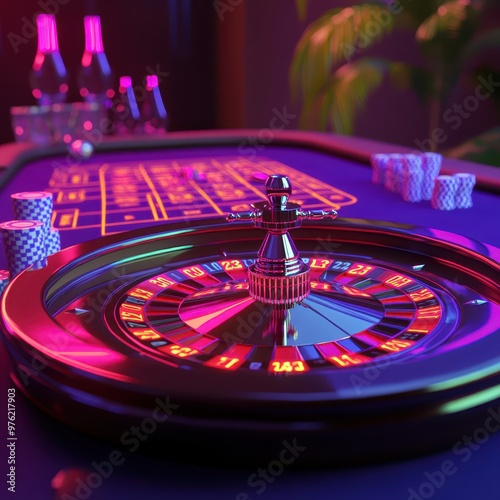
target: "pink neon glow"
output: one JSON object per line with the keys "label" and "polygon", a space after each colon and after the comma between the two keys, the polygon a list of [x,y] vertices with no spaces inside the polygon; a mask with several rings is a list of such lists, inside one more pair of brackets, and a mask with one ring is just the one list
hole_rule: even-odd
{"label": "pink neon glow", "polygon": [[115,93],[113,89],[108,89],[106,92],[106,96],[111,99],[112,98],[114,97]]}
{"label": "pink neon glow", "polygon": [[253,304],[254,300],[250,297],[245,297],[227,300],[225,308],[218,303],[216,307],[209,305],[205,307],[201,306],[197,311],[195,308],[187,308],[182,311],[181,319],[189,326],[204,334],[209,333],[223,323],[236,316],[242,311]]}
{"label": "pink neon glow", "polygon": [[72,138],[70,134],[65,134],[63,137],[63,141],[66,143],[69,143],[70,142]]}
{"label": "pink neon glow", "polygon": [[23,135],[24,131],[23,127],[22,127],[18,125],[18,126],[15,127],[15,134],[19,136],[22,135]]}
{"label": "pink neon glow", "polygon": [[59,51],[55,17],[54,15],[46,14],[39,14],[36,19],[38,31],[38,51],[42,53],[58,52]]}
{"label": "pink neon glow", "polygon": [[33,68],[34,71],[38,71],[43,63],[43,62],[45,58],[44,53],[40,52],[37,52],[34,59]]}
{"label": "pink neon glow", "polygon": [[85,41],[85,51],[91,53],[101,53],[104,51],[102,39],[102,34],[100,18],[99,16],[85,16],[84,19]]}
{"label": "pink neon glow", "polygon": [[90,64],[92,60],[92,55],[90,52],[84,51],[81,63],[83,67],[88,67]]}
{"label": "pink neon glow", "polygon": [[88,120],[84,122],[83,127],[86,131],[88,131],[92,130],[93,126],[92,122]]}
{"label": "pink neon glow", "polygon": [[32,90],[32,95],[37,99],[41,98],[42,94],[40,90],[37,88],[36,88]]}
{"label": "pink neon glow", "polygon": [[441,240],[454,244],[468,248],[471,248],[471,240],[467,237],[441,230],[433,228],[429,230],[433,236]]}
{"label": "pink neon glow", "polygon": [[146,80],[146,86],[148,90],[149,90],[153,88],[158,87],[158,79],[157,75],[147,75]]}
{"label": "pink neon glow", "polygon": [[490,257],[500,262],[500,250],[497,248],[487,244],[485,244],[485,247],[488,249],[488,253]]}
{"label": "pink neon glow", "polygon": [[121,76],[119,80],[120,84],[120,88],[123,89],[131,88],[132,86],[132,80],[130,76]]}

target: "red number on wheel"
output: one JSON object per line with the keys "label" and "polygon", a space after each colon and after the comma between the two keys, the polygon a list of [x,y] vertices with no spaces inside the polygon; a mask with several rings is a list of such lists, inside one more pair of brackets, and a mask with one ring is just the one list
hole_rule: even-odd
{"label": "red number on wheel", "polygon": [[361,275],[359,276],[365,275],[373,269],[373,267],[371,266],[359,264],[355,264],[351,269],[347,271],[347,274],[352,275]]}
{"label": "red number on wheel", "polygon": [[238,260],[232,260],[230,261],[221,261],[221,264],[225,271],[228,271],[236,269],[243,269],[243,264]]}

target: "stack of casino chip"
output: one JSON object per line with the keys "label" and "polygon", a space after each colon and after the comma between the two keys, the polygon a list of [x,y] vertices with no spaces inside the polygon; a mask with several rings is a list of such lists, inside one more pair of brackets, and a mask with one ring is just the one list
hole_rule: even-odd
{"label": "stack of casino chip", "polygon": [[15,220],[6,222],[0,224],[0,230],[7,259],[8,269],[12,278],[31,265],[36,269],[43,267],[46,263],[45,232],[43,222],[30,220]]}
{"label": "stack of casino chip", "polygon": [[0,270],[0,297],[6,288],[10,280],[10,273],[6,270]]}
{"label": "stack of casino chip", "polygon": [[459,181],[455,176],[443,175],[438,175],[435,180],[431,201],[431,206],[436,209],[443,210],[452,210],[456,208],[456,202],[455,202]]}
{"label": "stack of casino chip", "polygon": [[472,201],[472,195],[473,189],[476,183],[476,178],[474,174],[466,173],[459,173],[452,176],[458,181],[457,189],[455,197],[455,207],[460,209],[465,208],[471,208],[473,204]]}
{"label": "stack of casino chip", "polygon": [[51,220],[53,209],[53,197],[52,193],[46,192],[19,192],[11,195],[14,218],[17,220],[37,220],[43,222],[44,226],[44,234],[46,238],[51,228]]}
{"label": "stack of casino chip", "polygon": [[436,209],[445,210],[452,210],[456,208],[472,208],[472,192],[476,182],[475,174],[459,173],[452,176],[439,174],[442,162],[442,154],[432,152],[419,154],[373,154],[370,158],[372,169],[372,181],[376,184],[382,184],[388,190],[395,193],[400,193],[405,201],[412,202],[419,202],[423,200],[431,200],[431,206]]}
{"label": "stack of casino chip", "polygon": [[61,250],[61,243],[60,234],[58,230],[53,227],[49,232],[46,238],[45,247],[46,245],[47,256],[51,255]]}
{"label": "stack of casino chip", "polygon": [[60,250],[61,248],[59,232],[51,227],[51,222],[53,210],[53,194],[48,192],[19,192],[11,195],[13,213],[15,220],[1,224],[0,226],[11,278],[30,266],[34,269],[40,269],[46,265],[46,257]]}
{"label": "stack of casino chip", "polygon": [[61,250],[60,236],[58,231],[51,227],[51,222],[53,210],[53,195],[49,192],[22,192],[11,195],[14,216],[16,220],[38,220],[44,222],[44,234],[47,256],[48,256]]}
{"label": "stack of casino chip", "polygon": [[440,171],[442,160],[442,155],[438,153],[428,152],[420,155],[421,157],[423,173],[422,190],[422,200],[431,200],[434,188],[435,180]]}
{"label": "stack of casino chip", "polygon": [[384,185],[387,190],[396,193],[401,193],[402,175],[403,159],[403,155],[395,153],[396,154],[390,154],[389,157],[386,172]]}
{"label": "stack of casino chip", "polygon": [[386,173],[388,165],[389,159],[389,154],[374,154],[370,156],[370,161],[372,168],[372,183],[384,185],[385,183]]}
{"label": "stack of casino chip", "polygon": [[403,155],[403,157],[401,180],[401,195],[405,201],[414,202],[420,202],[422,199],[422,186],[424,174],[422,167],[422,158],[418,155],[412,154]]}

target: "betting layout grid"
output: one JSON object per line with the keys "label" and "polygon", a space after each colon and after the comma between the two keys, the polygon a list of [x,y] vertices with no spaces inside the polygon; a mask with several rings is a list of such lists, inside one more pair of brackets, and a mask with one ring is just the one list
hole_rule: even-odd
{"label": "betting layout grid", "polygon": [[251,201],[265,199],[263,185],[268,176],[274,174],[286,175],[293,180],[294,188],[293,201],[312,209],[328,207],[336,209],[357,202],[356,197],[311,177],[280,162],[263,157],[252,160],[235,157],[213,158],[212,157],[190,159],[99,164],[95,163],[80,166],[55,168],[48,187],[54,194],[54,226],[61,230],[90,228],[99,229],[101,236],[135,228],[146,223],[183,220],[202,217],[225,216],[228,212],[251,210]]}

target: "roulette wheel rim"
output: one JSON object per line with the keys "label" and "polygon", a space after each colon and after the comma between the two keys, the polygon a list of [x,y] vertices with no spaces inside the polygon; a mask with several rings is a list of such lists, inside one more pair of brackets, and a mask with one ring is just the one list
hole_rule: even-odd
{"label": "roulette wheel rim", "polygon": [[[330,364],[304,374],[272,374],[265,370],[250,371],[244,368],[229,372],[183,360],[177,366],[174,359],[143,349],[137,354],[137,345],[117,326],[116,307],[133,285],[193,261],[186,246],[210,248],[214,254],[234,256],[237,248],[257,248],[264,232],[238,224],[231,226],[221,219],[204,219],[192,222],[168,224],[111,236],[71,247],[51,257],[45,269],[24,272],[13,281],[3,299],[4,337],[13,366],[11,372],[18,386],[39,407],[69,425],[104,438],[118,439],[117,430],[149,418],[158,404],[169,414],[165,424],[159,425],[147,446],[156,449],[172,442],[178,455],[214,455],[214,442],[219,443],[216,454],[222,458],[254,462],[273,455],[286,439],[298,442],[307,449],[301,463],[344,463],[413,454],[448,444],[484,419],[485,410],[498,396],[495,391],[500,360],[494,349],[499,333],[497,329],[461,347],[430,356],[424,351],[412,359],[411,350],[387,357],[388,363],[368,363],[362,368],[355,366],[339,369]],[[384,255],[407,253],[415,265],[428,261],[427,268],[437,264],[455,273],[467,288],[474,281],[474,288],[489,301],[500,302],[495,276],[499,276],[498,249],[443,231],[362,220],[346,219],[334,222],[312,222],[295,231],[296,243],[306,255],[312,254],[320,234],[323,238],[322,255],[343,254],[344,246],[383,251]],[[104,369],[80,357],[58,353],[57,346],[43,346],[33,331],[54,331],[55,338],[68,333],[51,318],[68,305],[67,290],[73,288],[75,298],[90,281],[104,279],[102,269],[118,269],[116,262],[138,262],[139,268],[130,270],[121,284],[108,291],[99,320],[113,325],[112,346],[121,345],[115,371]],[[450,342],[445,334],[428,347],[430,353]],[[405,269],[409,276],[427,273],[397,262],[396,270]],[[367,384],[356,388],[352,376],[361,374]],[[32,305],[31,319],[19,305],[24,300]],[[161,259],[175,254],[167,263]],[[465,364],[463,348],[469,353]],[[93,423],[99,418],[99,429]]]}

